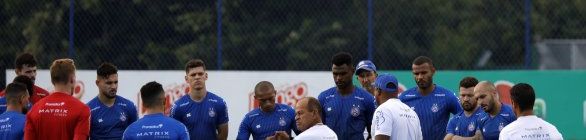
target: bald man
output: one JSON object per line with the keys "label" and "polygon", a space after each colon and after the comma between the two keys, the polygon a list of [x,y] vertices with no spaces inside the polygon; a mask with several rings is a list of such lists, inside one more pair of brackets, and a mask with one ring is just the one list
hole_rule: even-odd
{"label": "bald man", "polygon": [[[297,136],[294,140],[338,140],[336,133],[326,125],[323,124],[321,110],[322,108],[320,102],[316,98],[312,97],[305,97],[297,102],[296,107],[295,116],[297,127],[302,133]],[[289,136],[283,131],[279,131],[273,136],[267,138],[267,140],[288,140]]]}
{"label": "bald man", "polygon": [[295,120],[295,112],[293,108],[287,105],[275,103],[276,92],[274,88],[273,84],[267,81],[260,81],[255,87],[254,94],[255,92],[254,98],[259,102],[260,106],[259,108],[253,110],[246,115],[240,125],[238,133],[237,140],[248,140],[251,134],[254,140],[263,140],[270,136],[274,135],[276,131],[285,131],[289,136],[293,130],[298,134],[296,127]]}
{"label": "bald man", "polygon": [[486,81],[482,81],[477,84],[474,89],[474,94],[477,99],[478,103],[485,113],[477,121],[477,126],[475,135],[464,139],[473,139],[496,140],[499,138],[500,131],[507,125],[516,120],[516,117],[513,111],[511,106],[503,104],[500,102],[496,88],[491,82]]}

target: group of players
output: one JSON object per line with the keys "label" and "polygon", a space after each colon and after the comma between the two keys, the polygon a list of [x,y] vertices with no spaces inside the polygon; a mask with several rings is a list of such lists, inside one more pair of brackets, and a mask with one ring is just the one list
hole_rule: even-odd
{"label": "group of players", "polygon": [[[321,92],[317,98],[306,97],[298,101],[294,108],[287,105],[275,103],[276,91],[272,83],[265,81],[258,82],[254,89],[254,97],[259,103],[259,107],[246,114],[239,127],[237,139],[266,139],[333,140],[337,139],[344,140],[374,139],[378,140],[397,139],[423,139],[427,140],[450,139],[564,139],[554,126],[533,115],[532,111],[535,95],[532,87],[524,83],[516,84],[511,90],[512,107],[500,102],[496,89],[492,83],[485,81],[480,82],[472,77],[465,77],[460,82],[459,100],[453,92],[433,83],[435,68],[430,58],[423,56],[416,58],[412,64],[412,71],[417,86],[400,93],[397,77],[389,74],[377,74],[375,64],[367,60],[359,62],[355,68],[350,53],[341,52],[334,55],[331,60],[332,72],[336,86]],[[162,85],[154,81],[147,83],[140,88],[140,95],[144,116],[139,119],[136,106],[129,100],[117,95],[118,77],[116,66],[110,63],[103,63],[98,67],[96,84],[99,90],[99,95],[86,104],[71,96],[76,82],[74,61],[70,59],[56,59],[50,67],[51,81],[55,88],[52,93],[34,85],[36,74],[36,61],[33,55],[26,53],[18,56],[15,62],[17,76],[0,95],[0,139],[110,139],[227,139],[229,118],[226,104],[222,98],[206,89],[205,83],[208,77],[204,61],[197,59],[189,61],[185,66],[185,79],[189,86],[189,92],[173,103],[170,116],[164,116],[166,102]],[[363,88],[354,86],[352,81],[356,74]]]}

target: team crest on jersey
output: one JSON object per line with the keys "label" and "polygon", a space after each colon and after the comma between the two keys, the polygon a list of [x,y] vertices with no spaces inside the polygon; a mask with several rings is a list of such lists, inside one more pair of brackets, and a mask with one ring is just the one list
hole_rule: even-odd
{"label": "team crest on jersey", "polygon": [[499,131],[501,131],[504,127],[504,123],[501,122],[499,125]]}
{"label": "team crest on jersey", "polygon": [[279,125],[281,126],[285,126],[286,124],[286,122],[282,116],[279,121]]}
{"label": "team crest on jersey", "polygon": [[354,104],[351,110],[351,112],[350,112],[353,117],[356,117],[360,115],[360,107],[355,105]]}
{"label": "team crest on jersey", "polygon": [[437,104],[435,102],[431,108],[431,111],[434,112],[434,113],[439,111],[439,108]]}
{"label": "team crest on jersey", "polygon": [[118,118],[122,121],[126,121],[127,119],[126,114],[123,112],[120,113],[120,118]]}
{"label": "team crest on jersey", "polygon": [[208,115],[211,117],[215,117],[216,114],[213,108],[209,108]]}
{"label": "team crest on jersey", "polygon": [[474,123],[475,122],[471,122],[468,126],[468,131],[474,131],[475,128]]}

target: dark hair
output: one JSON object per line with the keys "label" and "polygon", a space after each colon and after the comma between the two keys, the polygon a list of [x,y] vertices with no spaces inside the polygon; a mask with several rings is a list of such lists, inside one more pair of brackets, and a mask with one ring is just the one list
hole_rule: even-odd
{"label": "dark hair", "polygon": [[160,98],[161,95],[164,94],[164,89],[163,91],[162,85],[154,81],[152,81],[142,86],[140,90],[141,94],[142,103],[145,108],[150,108],[155,107],[158,105],[162,105],[163,101]]}
{"label": "dark hair", "polygon": [[15,61],[15,65],[16,69],[22,69],[24,65],[26,65],[30,67],[33,67],[37,65],[37,62],[34,56],[30,53],[25,53],[18,55]]}
{"label": "dark hair", "polygon": [[321,116],[322,110],[321,104],[319,102],[316,98],[312,97],[305,97],[307,101],[307,108],[305,108],[309,111],[313,112],[317,112],[317,114]]}
{"label": "dark hair", "polygon": [[428,57],[424,56],[420,56],[416,58],[413,62],[414,65],[421,65],[427,63],[431,65],[432,66],[433,66],[432,59]]}
{"label": "dark hair", "polygon": [[531,110],[532,110],[534,105],[535,99],[535,95],[534,90],[531,85],[524,83],[520,83],[515,85],[510,89],[510,92],[512,101],[516,103],[522,111]]}
{"label": "dark hair", "polygon": [[104,63],[103,63],[98,67],[97,71],[97,75],[100,77],[105,78],[109,78],[107,77],[114,74],[118,74],[117,73],[118,70],[116,66],[111,63],[106,62]]}
{"label": "dark hair", "polygon": [[33,89],[34,84],[30,78],[27,76],[22,75],[15,77],[13,80],[14,83],[20,83],[25,85],[29,95],[32,96],[34,92]]}
{"label": "dark hair", "polygon": [[21,83],[14,83],[15,82],[8,84],[8,85],[5,92],[5,97],[8,105],[9,104],[14,105],[18,103],[21,97],[25,95],[27,90],[25,85]]}
{"label": "dark hair", "polygon": [[65,84],[69,82],[69,78],[71,78],[71,74],[74,74],[76,69],[74,63],[75,62],[71,59],[58,59],[54,61],[53,62],[50,68],[51,82],[54,84],[58,83]]}
{"label": "dark hair", "polygon": [[255,91],[254,89],[255,94],[259,91],[265,91],[267,88],[275,90],[274,89],[274,87],[272,83],[267,81],[262,81],[258,83],[257,83],[255,87]]}
{"label": "dark hair", "polygon": [[460,82],[459,87],[467,88],[474,87],[475,87],[479,82],[476,78],[468,76],[469,77],[464,77]]}
{"label": "dark hair", "polygon": [[346,52],[339,52],[333,56],[331,61],[333,65],[340,66],[345,64],[351,67],[353,66],[352,61],[352,55]]}
{"label": "dark hair", "polygon": [[206,69],[205,62],[204,64],[203,60],[199,59],[195,59],[188,61],[185,65],[185,69],[186,73],[188,73],[190,69],[199,67],[203,67],[204,71]]}

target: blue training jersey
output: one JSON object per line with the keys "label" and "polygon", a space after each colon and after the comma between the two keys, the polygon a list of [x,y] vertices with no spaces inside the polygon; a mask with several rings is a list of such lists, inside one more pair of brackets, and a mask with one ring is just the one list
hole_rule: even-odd
{"label": "blue training jersey", "polygon": [[399,97],[399,99],[410,107],[416,112],[419,117],[423,136],[423,140],[440,140],[444,138],[446,134],[446,127],[450,118],[450,113],[454,115],[462,111],[462,109],[457,98],[453,92],[446,89],[440,86],[436,85],[434,89],[428,96],[424,96],[419,92],[417,87],[415,87],[403,92]]}
{"label": "blue training jersey", "polygon": [[190,138],[188,132],[186,128],[183,124],[178,121],[166,116],[161,113],[153,114],[146,115],[142,118],[133,123],[129,126],[127,128],[123,135],[123,140],[151,140],[157,139],[180,140],[189,140]]}
{"label": "blue training jersey", "polygon": [[189,94],[185,95],[175,102],[171,110],[171,117],[183,123],[187,128],[192,139],[202,139],[217,140],[217,129],[219,125],[225,124],[229,122],[227,108],[226,104],[222,98],[210,92],[207,92],[207,95],[203,98],[201,102],[196,102],[192,100]]}
{"label": "blue training jersey", "polygon": [[276,103],[273,112],[264,112],[259,108],[255,109],[250,112],[246,114],[243,120],[240,125],[238,133],[237,140],[248,140],[251,134],[254,140],[263,140],[270,136],[274,135],[275,131],[285,131],[291,137],[291,131],[297,132],[296,124],[295,119],[295,112],[293,108],[287,105]]}
{"label": "blue training jersey", "polygon": [[475,112],[473,112],[470,116],[466,116],[463,110],[462,112],[461,112],[454,116],[450,119],[446,128],[446,133],[451,134],[463,137],[470,137],[474,136],[477,129],[477,120],[484,115],[484,111],[479,107],[477,107]]}
{"label": "blue training jersey", "polygon": [[19,112],[13,111],[8,111],[1,114],[0,115],[0,139],[5,140],[22,140],[24,137],[24,128],[26,119],[25,115]]}
{"label": "blue training jersey", "polygon": [[364,131],[366,127],[370,127],[376,106],[376,104],[373,96],[362,88],[355,87],[354,91],[350,94],[346,96],[341,96],[336,87],[333,87],[320,93],[318,99],[322,107],[322,114],[323,122],[337,134],[338,139],[343,140],[364,140]]}
{"label": "blue training jersey", "polygon": [[121,139],[124,132],[129,125],[136,121],[138,116],[136,107],[131,101],[117,95],[113,106],[109,107],[105,105],[96,97],[87,103],[87,104],[91,112],[91,116],[90,139]]}
{"label": "blue training jersey", "polygon": [[478,120],[477,124],[478,130],[481,130],[482,135],[484,139],[485,140],[498,140],[500,132],[505,126],[516,120],[516,117],[511,107],[507,105],[501,103],[501,106],[500,111],[496,116],[492,117],[491,117],[489,113],[484,113],[482,117]]}

